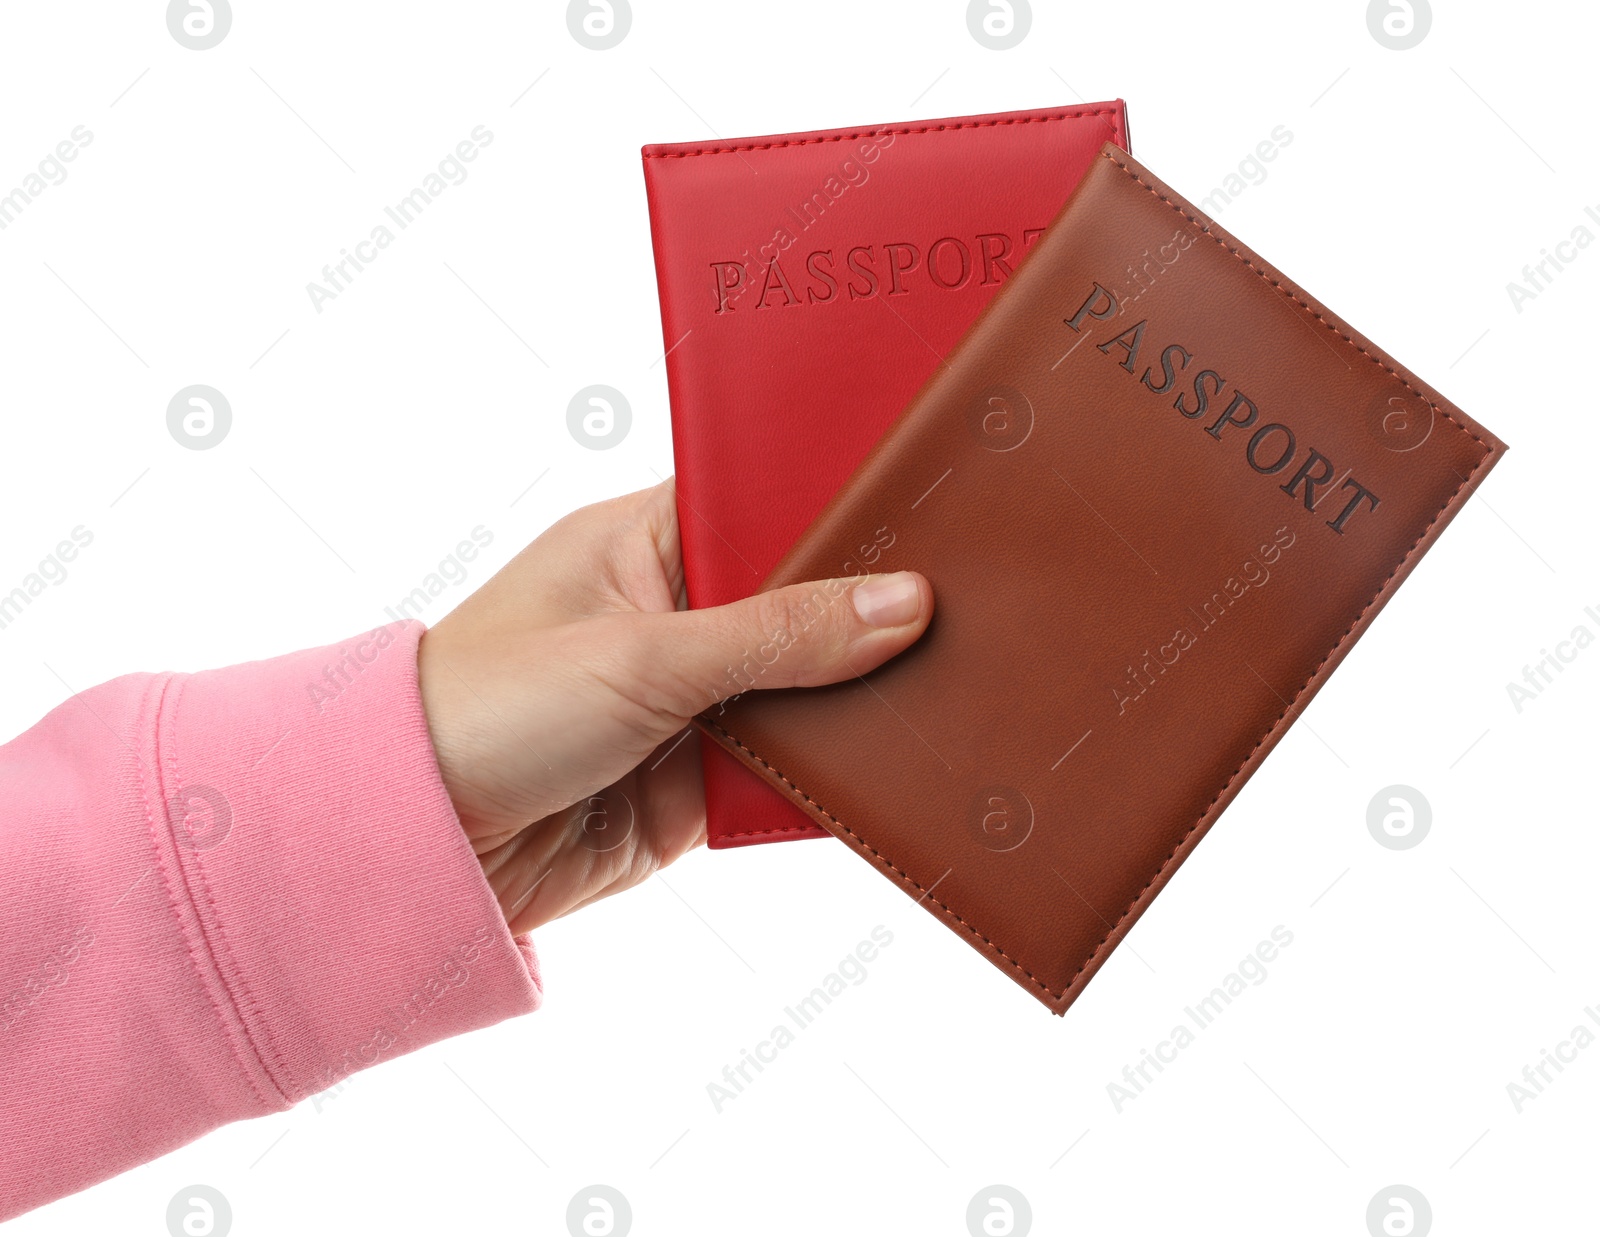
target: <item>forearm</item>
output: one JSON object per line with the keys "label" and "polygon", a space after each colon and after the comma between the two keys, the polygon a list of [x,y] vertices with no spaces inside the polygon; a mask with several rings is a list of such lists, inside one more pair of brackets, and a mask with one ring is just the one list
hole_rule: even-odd
{"label": "forearm", "polygon": [[0,1055],[7,1080],[0,1093],[0,1220],[172,1150],[225,1122],[282,1110],[365,1066],[538,1006],[540,991],[531,947],[513,941],[439,778],[417,688],[416,624],[397,624],[334,646],[195,675],[132,675],[83,692],[0,750],[0,791],[7,805],[0,829]]}

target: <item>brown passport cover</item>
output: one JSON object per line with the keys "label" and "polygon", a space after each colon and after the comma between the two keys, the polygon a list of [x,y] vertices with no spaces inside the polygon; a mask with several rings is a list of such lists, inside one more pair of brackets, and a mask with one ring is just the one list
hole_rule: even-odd
{"label": "brown passport cover", "polygon": [[[936,616],[919,644],[868,675],[832,687],[746,693],[698,719],[708,734],[880,870],[1056,1013],[1065,1011],[1505,450],[1500,441],[1178,196],[1123,151],[1108,143],[1036,248],[763,586],[903,569],[923,571],[936,591]],[[849,598],[843,586],[788,617],[791,629]]]}

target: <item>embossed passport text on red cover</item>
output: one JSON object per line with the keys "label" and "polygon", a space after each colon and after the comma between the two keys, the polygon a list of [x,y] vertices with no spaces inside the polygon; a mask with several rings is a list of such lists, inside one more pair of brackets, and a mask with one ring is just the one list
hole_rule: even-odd
{"label": "embossed passport text on red cover", "polygon": [[[687,591],[695,607],[726,603],[751,594],[1035,244],[1106,140],[1128,146],[1123,104],[1113,103],[713,142],[646,146],[642,152],[661,305]],[[709,743],[704,753],[709,845],[723,847],[825,834],[813,822]],[[729,692],[748,686],[760,663],[729,667]]]}
{"label": "embossed passport text on red cover", "polygon": [[[1505,451],[1494,436],[1183,200],[1125,153],[1107,144],[1059,217],[960,344],[766,581],[767,587],[834,577],[874,545],[873,570],[919,569],[932,580],[937,611],[919,643],[865,678],[818,689],[750,692],[700,718],[705,731],[1057,1013],[1064,1012]],[[821,587],[812,607],[848,604],[848,589]]]}

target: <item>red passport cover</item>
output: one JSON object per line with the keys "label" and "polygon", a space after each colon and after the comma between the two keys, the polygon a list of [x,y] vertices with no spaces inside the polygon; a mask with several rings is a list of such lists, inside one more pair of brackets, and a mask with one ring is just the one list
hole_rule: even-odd
{"label": "red passport cover", "polygon": [[[1120,102],[733,140],[645,146],[642,153],[662,318],[686,588],[692,608],[723,604],[752,594],[948,353],[1061,208],[1106,141],[1129,148],[1124,104]],[[709,846],[720,848],[827,834],[715,744],[703,747]],[[760,662],[730,667],[729,694],[754,685]]]}

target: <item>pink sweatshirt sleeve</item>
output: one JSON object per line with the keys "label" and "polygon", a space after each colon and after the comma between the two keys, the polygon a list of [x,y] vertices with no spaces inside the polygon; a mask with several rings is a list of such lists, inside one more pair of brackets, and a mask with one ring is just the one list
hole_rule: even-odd
{"label": "pink sweatshirt sleeve", "polygon": [[224,1123],[286,1109],[359,1069],[538,1007],[542,992],[531,942],[510,935],[442,786],[420,701],[416,655],[421,625],[396,622],[338,645],[198,674],[131,674],[76,695],[0,751],[0,1064],[0,1221],[175,1149]]}

